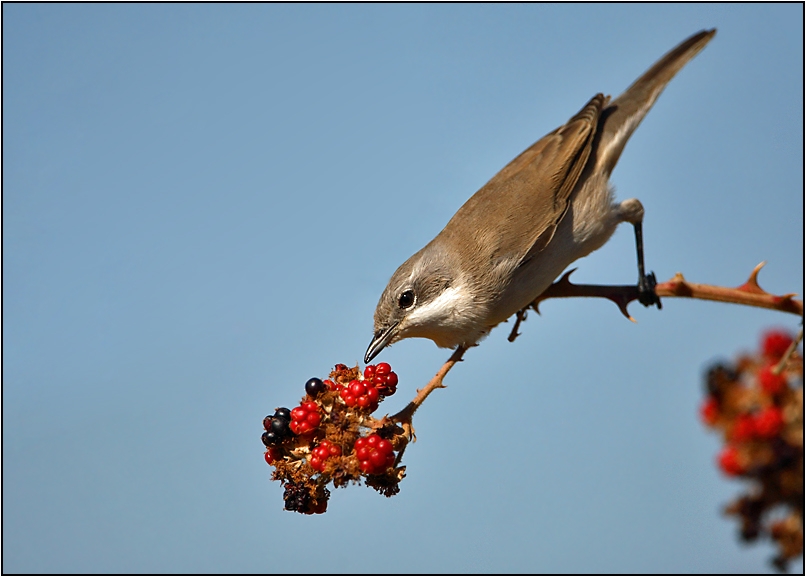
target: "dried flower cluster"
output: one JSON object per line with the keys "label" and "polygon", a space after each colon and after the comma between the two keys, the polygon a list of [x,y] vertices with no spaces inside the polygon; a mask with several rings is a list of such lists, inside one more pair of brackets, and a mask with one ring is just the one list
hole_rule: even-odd
{"label": "dried flower cluster", "polygon": [[284,486],[285,509],[305,514],[325,513],[330,493],[326,486],[332,482],[334,487],[343,487],[350,483],[364,483],[388,497],[399,493],[399,483],[405,475],[405,468],[398,464],[408,440],[403,429],[387,418],[375,419],[370,415],[385,398],[395,393],[398,379],[387,363],[366,366],[362,374],[357,366],[352,368],[338,364],[326,380],[312,378],[305,384],[306,394],[298,406],[292,410],[282,407],[264,419],[263,442],[266,448],[265,459],[274,469],[271,479],[280,481]]}
{"label": "dried flower cluster", "polygon": [[741,355],[732,363],[722,363],[712,366],[706,376],[707,395],[699,412],[705,425],[722,433],[725,445],[717,458],[717,464],[724,474],[750,481],[749,490],[725,508],[726,515],[738,517],[741,524],[741,539],[751,542],[763,536],[769,537],[777,544],[778,552],[771,562],[780,570],[785,570],[788,562],[803,554],[804,526],[804,485],[803,356],[792,349],[792,336],[780,331],[769,331],[763,335],[760,352],[750,355]]}

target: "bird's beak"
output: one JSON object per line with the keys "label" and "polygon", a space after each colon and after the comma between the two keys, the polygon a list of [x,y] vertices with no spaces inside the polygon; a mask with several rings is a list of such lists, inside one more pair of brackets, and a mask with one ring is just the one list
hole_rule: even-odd
{"label": "bird's beak", "polygon": [[385,329],[380,330],[375,333],[374,337],[369,346],[364,357],[364,362],[369,363],[374,358],[387,346],[394,336],[395,330],[399,323],[395,322]]}

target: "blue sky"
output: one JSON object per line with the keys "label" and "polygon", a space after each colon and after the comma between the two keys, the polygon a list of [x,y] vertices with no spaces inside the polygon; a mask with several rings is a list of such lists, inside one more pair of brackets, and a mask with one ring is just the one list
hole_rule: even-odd
{"label": "blue sky", "polygon": [[[370,339],[376,301],[395,267],[435,236],[459,206],[517,153],[567,120],[597,91],[617,95],[665,52],[699,29],[718,27],[717,37],[674,79],[627,146],[613,177],[619,198],[638,197],[644,203],[647,264],[663,281],[681,270],[691,281],[736,286],[764,259],[761,286],[778,293],[803,291],[803,6],[799,4],[509,5],[166,5],[4,4],[3,14],[3,571],[15,572],[767,572],[772,546],[739,544],[736,525],[719,511],[743,486],[720,476],[713,461],[720,442],[698,423],[702,372],[711,362],[755,347],[763,328],[797,328],[796,317],[731,305],[666,299],[662,312],[631,306],[638,324],[627,323],[610,303],[577,299],[544,303],[541,318],[531,314],[515,344],[507,343],[508,326],[497,329],[459,365],[415,417],[418,440],[406,453],[407,477],[391,500],[359,486],[334,491],[327,515],[309,517],[283,511],[280,484],[270,482],[260,440],[262,417],[279,405],[294,406],[308,378],[360,360]],[[450,355],[429,341],[409,339],[381,353],[400,375],[399,392],[381,407],[391,413],[402,407]],[[623,226],[606,247],[577,263],[576,282],[624,284],[635,280],[632,231]]]}

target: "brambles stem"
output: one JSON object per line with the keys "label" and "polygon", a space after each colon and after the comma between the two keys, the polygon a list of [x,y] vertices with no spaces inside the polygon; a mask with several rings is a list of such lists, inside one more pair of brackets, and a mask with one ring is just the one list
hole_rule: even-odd
{"label": "brambles stem", "polygon": [[775,375],[779,375],[786,367],[792,355],[804,337],[804,329],[802,325],[798,334],[789,346],[776,366],[771,370]]}
{"label": "brambles stem", "polygon": [[[803,302],[793,298],[796,294],[774,295],[763,290],[758,284],[757,275],[765,263],[763,262],[756,266],[745,283],[736,288],[724,287],[688,282],[680,272],[667,281],[657,284],[655,288],[657,295],[661,297],[682,297],[738,304],[781,311],[803,316]],[[552,298],[585,297],[604,297],[614,302],[625,317],[632,321],[636,320],[627,312],[627,305],[638,298],[638,287],[634,285],[578,285],[570,282],[569,277],[577,269],[572,269],[555,282],[532,303],[517,313],[515,323],[509,337],[513,342],[518,335],[517,331],[529,308],[539,312],[538,306],[542,301]]]}
{"label": "brambles stem", "polygon": [[412,425],[412,419],[413,415],[431,393],[438,388],[444,388],[443,379],[456,363],[462,361],[462,357],[468,348],[460,346],[453,353],[436,374],[423,388],[418,390],[414,399],[403,409],[388,419],[401,424],[410,438],[416,440]]}

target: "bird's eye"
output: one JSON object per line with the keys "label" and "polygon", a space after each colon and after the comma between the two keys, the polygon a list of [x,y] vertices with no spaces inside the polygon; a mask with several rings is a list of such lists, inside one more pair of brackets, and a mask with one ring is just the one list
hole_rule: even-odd
{"label": "bird's eye", "polygon": [[413,306],[415,299],[414,292],[411,290],[406,290],[399,296],[398,304],[401,309],[407,309]]}

